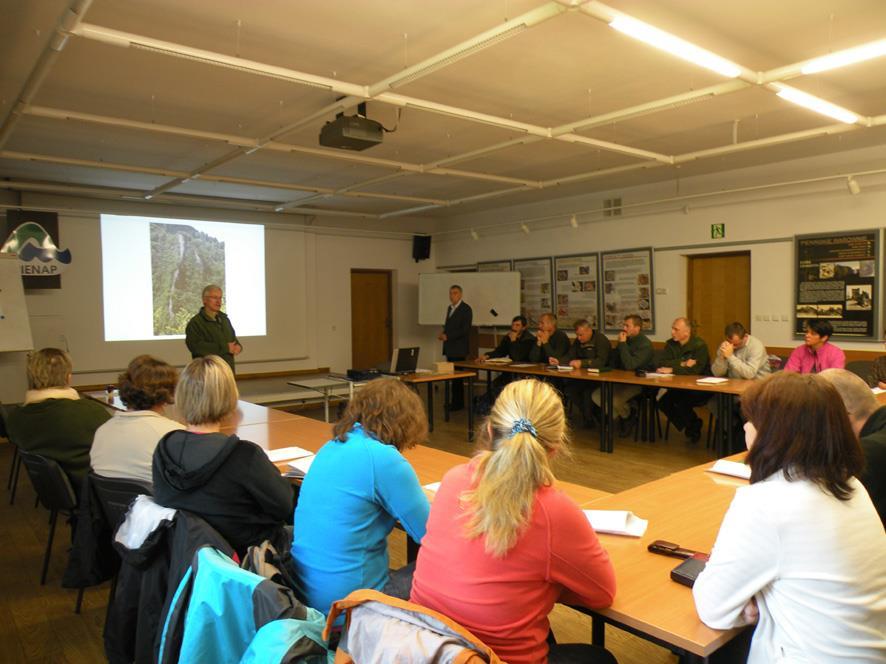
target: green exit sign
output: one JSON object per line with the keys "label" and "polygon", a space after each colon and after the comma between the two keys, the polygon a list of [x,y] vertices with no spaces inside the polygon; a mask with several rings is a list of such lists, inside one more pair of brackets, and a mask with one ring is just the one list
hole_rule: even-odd
{"label": "green exit sign", "polygon": [[711,239],[721,239],[725,238],[725,223],[718,223],[716,224],[711,224]]}

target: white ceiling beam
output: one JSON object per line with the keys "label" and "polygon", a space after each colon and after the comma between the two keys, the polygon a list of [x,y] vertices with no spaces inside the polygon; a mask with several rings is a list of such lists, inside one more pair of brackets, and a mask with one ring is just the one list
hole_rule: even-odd
{"label": "white ceiling beam", "polygon": [[750,83],[740,80],[733,80],[640,104],[610,112],[590,117],[556,127],[552,129],[552,134],[556,136],[582,130],[586,130],[632,119],[663,111],[672,110],[695,103],[712,99],[717,96],[733,93],[750,87]]}
{"label": "white ceiling beam", "polygon": [[118,171],[173,178],[180,184],[196,178],[204,181],[316,193],[326,197],[337,195],[361,198],[415,202],[445,205],[446,200],[422,197],[368,192],[340,191],[332,188],[303,184],[296,184],[208,174],[193,177],[187,172],[110,162],[10,151],[0,151],[0,159],[4,158],[19,161],[29,161]]}
{"label": "white ceiling beam", "polygon": [[548,2],[543,5],[470,38],[423,61],[418,63],[373,84],[368,87],[368,96],[374,98],[383,92],[388,91],[415,81],[485,49],[515,36],[530,28],[538,25],[569,10],[557,2]]}
{"label": "white ceiling beam", "polygon": [[[141,190],[56,183],[13,180],[0,180],[0,188],[19,191],[34,191],[54,193],[67,193],[112,199],[131,200],[135,202],[144,203]],[[277,203],[239,201],[235,199],[181,194],[164,194],[150,201],[150,204],[180,204],[194,206],[219,207],[242,210],[250,210],[273,213]],[[292,208],[287,211],[319,216],[328,216],[370,219],[379,219],[381,215],[370,213],[363,213],[339,210],[311,208]]]}
{"label": "white ceiling beam", "polygon": [[87,23],[81,23],[70,30],[71,34],[88,39],[119,47],[131,48],[199,62],[243,72],[316,88],[343,95],[367,97],[367,87],[332,78],[314,75],[296,70],[246,59],[135,34]]}
{"label": "white ceiling beam", "polygon": [[42,52],[30,72],[10,111],[0,126],[0,150],[5,146],[23,112],[37,93],[50,70],[61,52],[67,45],[70,31],[76,28],[91,5],[93,0],[75,0],[59,20],[52,35],[50,35],[49,42]]}

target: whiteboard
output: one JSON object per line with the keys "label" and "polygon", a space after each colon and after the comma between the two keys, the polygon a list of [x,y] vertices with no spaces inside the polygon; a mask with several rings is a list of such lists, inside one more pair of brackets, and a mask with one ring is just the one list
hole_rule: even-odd
{"label": "whiteboard", "polygon": [[[513,317],[520,314],[520,274],[517,272],[447,273],[423,273],[419,275],[419,324],[443,326],[449,304],[449,288],[456,283],[463,288],[463,300],[473,308],[473,326],[510,326]],[[493,315],[493,309],[497,314]]]}
{"label": "whiteboard", "polygon": [[0,352],[33,350],[33,344],[29,319],[25,299],[19,261],[16,256],[8,255],[0,255]]}

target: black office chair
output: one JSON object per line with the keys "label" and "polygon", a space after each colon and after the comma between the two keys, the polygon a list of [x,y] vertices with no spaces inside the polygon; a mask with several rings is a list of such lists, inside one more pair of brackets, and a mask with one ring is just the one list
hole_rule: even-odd
{"label": "black office chair", "polygon": [[13,446],[13,457],[11,462],[9,475],[7,483],[7,490],[10,491],[10,499],[9,504],[13,505],[15,501],[19,475],[20,475],[21,460],[18,447],[9,435],[6,425],[9,412],[14,406],[0,404],[0,426],[2,430],[1,434],[8,439],[9,443]]}
{"label": "black office chair", "polygon": [[110,478],[90,472],[89,479],[100,501],[102,513],[113,531],[117,529],[124,518],[133,500],[139,495],[153,496],[152,486],[148,483],[130,479]]}
{"label": "black office chair", "polygon": [[[67,475],[56,462],[39,455],[19,450],[19,455],[33,486],[39,500],[50,512],[49,531],[40,580],[41,585],[45,585],[52,549],[58,513],[71,517],[76,514],[77,499]],[[83,588],[78,593],[75,608],[75,613],[79,613],[82,602]]]}
{"label": "black office chair", "polygon": [[[146,483],[131,479],[111,478],[102,476],[90,471],[88,479],[91,484],[100,503],[101,512],[111,529],[112,537],[124,519],[132,503],[138,495],[145,495],[152,496],[152,486]],[[106,614],[106,622],[112,606],[115,594],[118,577],[118,572],[112,576]]]}
{"label": "black office chair", "polygon": [[873,378],[873,362],[868,360],[857,360],[848,362],[845,366],[846,370],[850,371],[863,379],[869,386],[873,387],[877,386]]}

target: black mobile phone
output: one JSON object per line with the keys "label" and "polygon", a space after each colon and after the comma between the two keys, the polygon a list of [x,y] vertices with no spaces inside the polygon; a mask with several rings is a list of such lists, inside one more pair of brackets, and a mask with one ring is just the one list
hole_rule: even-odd
{"label": "black mobile phone", "polygon": [[704,569],[706,565],[706,557],[700,556],[686,559],[673,569],[671,570],[670,575],[671,579],[676,582],[691,588],[699,575]]}
{"label": "black mobile phone", "polygon": [[692,550],[682,548],[677,544],[663,540],[656,540],[648,545],[647,550],[652,553],[684,559],[690,558],[697,553]]}

